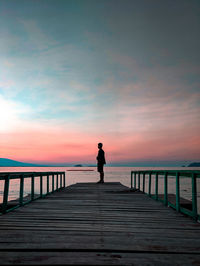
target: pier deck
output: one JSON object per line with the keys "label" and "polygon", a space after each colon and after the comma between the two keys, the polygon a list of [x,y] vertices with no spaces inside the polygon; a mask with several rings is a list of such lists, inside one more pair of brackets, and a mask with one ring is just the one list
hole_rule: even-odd
{"label": "pier deck", "polygon": [[140,192],[131,192],[130,189],[117,182],[103,184],[87,183],[77,183],[47,196],[43,199],[39,199],[4,215],[0,215],[0,264],[31,265],[50,265],[54,264],[77,265],[200,265],[200,224],[168,207],[148,197]]}

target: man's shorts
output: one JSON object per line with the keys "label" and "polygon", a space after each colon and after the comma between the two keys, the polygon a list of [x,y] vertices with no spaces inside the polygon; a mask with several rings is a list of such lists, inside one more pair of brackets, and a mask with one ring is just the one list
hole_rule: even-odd
{"label": "man's shorts", "polygon": [[101,164],[97,164],[97,171],[101,173],[102,171],[103,173],[103,166],[105,165]]}

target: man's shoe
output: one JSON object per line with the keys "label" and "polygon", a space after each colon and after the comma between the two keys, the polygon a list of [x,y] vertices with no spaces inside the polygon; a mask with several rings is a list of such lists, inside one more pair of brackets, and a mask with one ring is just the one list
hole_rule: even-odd
{"label": "man's shoe", "polygon": [[105,182],[101,180],[96,183],[99,184],[101,183],[101,184]]}

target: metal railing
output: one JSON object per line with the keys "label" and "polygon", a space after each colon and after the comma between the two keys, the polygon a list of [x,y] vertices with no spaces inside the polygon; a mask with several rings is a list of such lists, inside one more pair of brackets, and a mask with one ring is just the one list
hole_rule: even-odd
{"label": "metal railing", "polygon": [[[17,208],[24,205],[29,203],[34,200],[45,197],[45,196],[61,189],[65,187],[65,172],[2,172],[4,173],[0,173],[0,180],[4,181],[3,197],[3,201],[0,207],[0,214],[4,214]],[[9,201],[9,196],[10,180],[12,180],[13,179],[18,179],[19,181],[19,199],[14,201],[14,203],[16,204],[9,204],[13,202],[13,201]],[[24,197],[24,181],[28,178],[32,179],[31,180],[30,185],[30,196],[25,202]],[[39,192],[37,195],[35,192],[35,178],[39,177]],[[44,188],[43,184],[46,180],[46,193],[44,193]],[[50,186],[50,177],[51,179],[51,189]]]}
{"label": "metal railing", "polygon": [[[190,216],[196,220],[200,220],[200,214],[198,213],[197,198],[197,178],[200,178],[200,170],[193,171],[195,170],[146,170],[144,171],[131,171],[131,189],[135,189],[141,191],[146,194],[150,197],[158,201],[162,202],[167,206],[169,206],[173,208],[177,211],[185,214]],[[180,180],[183,178],[191,178],[191,193],[192,198],[190,202],[191,204],[191,208],[187,208],[183,206],[185,204],[181,204],[181,200],[185,200],[180,197]],[[169,178],[175,179],[175,186],[174,190],[175,192],[173,201],[172,198],[173,194],[168,193],[169,186],[168,182]],[[163,193],[159,195],[159,184],[160,178],[163,178],[162,182],[163,184]],[[154,185],[152,181],[154,177]],[[149,186],[146,189],[145,185]],[[154,189],[154,195],[152,192]]]}

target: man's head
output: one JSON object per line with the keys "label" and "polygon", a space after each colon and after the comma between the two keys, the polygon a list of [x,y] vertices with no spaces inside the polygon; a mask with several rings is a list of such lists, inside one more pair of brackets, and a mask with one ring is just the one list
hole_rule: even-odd
{"label": "man's head", "polygon": [[102,143],[98,143],[98,148],[101,149],[103,145]]}

